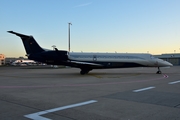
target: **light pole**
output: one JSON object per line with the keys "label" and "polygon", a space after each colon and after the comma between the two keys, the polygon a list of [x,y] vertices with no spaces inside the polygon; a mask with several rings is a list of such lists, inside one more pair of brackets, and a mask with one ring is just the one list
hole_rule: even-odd
{"label": "light pole", "polygon": [[69,49],[68,47],[70,53],[70,25],[72,25],[72,23],[68,23],[68,28],[69,26],[68,33],[69,33],[68,36],[68,45]]}

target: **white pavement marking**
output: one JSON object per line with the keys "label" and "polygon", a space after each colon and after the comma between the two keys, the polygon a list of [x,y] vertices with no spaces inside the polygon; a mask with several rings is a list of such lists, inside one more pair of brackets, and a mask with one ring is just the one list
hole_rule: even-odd
{"label": "white pavement marking", "polygon": [[173,84],[180,83],[180,79],[179,81],[170,82],[167,84]]}
{"label": "white pavement marking", "polygon": [[146,88],[139,89],[137,90],[133,90],[133,92],[139,92],[151,89],[156,88],[154,87],[148,87]]}
{"label": "white pavement marking", "polygon": [[91,100],[89,101],[83,102],[75,104],[65,106],[57,108],[52,109],[39,112],[26,115],[24,115],[24,117],[29,118],[33,120],[51,120],[51,119],[40,116],[41,115],[42,115],[54,112],[67,109],[71,108],[85,105],[97,102],[96,100]]}

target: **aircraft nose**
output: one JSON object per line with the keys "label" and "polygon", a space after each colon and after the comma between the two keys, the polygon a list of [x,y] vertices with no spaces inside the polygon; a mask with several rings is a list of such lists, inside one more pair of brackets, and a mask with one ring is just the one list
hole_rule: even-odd
{"label": "aircraft nose", "polygon": [[171,62],[165,61],[164,60],[164,65],[170,67],[174,66],[172,65],[174,64],[169,63]]}
{"label": "aircraft nose", "polygon": [[171,67],[173,66],[174,65],[169,62],[165,63],[170,67]]}
{"label": "aircraft nose", "polygon": [[158,62],[159,67],[172,67],[174,65],[170,63],[170,62],[162,60],[163,59],[158,59],[157,64]]}

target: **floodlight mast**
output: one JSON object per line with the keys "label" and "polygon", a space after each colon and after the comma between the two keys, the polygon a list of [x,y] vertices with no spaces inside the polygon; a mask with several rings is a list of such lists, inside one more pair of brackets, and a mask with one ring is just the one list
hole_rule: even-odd
{"label": "floodlight mast", "polygon": [[68,49],[70,53],[70,27],[72,24],[73,23],[68,23],[68,28],[69,26],[68,33],[69,33],[68,36],[68,46],[69,48]]}

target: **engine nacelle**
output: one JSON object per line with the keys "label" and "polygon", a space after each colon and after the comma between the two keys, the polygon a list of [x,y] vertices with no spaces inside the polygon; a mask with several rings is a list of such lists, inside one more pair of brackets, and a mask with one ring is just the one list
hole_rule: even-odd
{"label": "engine nacelle", "polygon": [[66,51],[56,51],[57,56],[58,54],[58,59],[62,61],[67,61],[68,59],[68,52]]}

